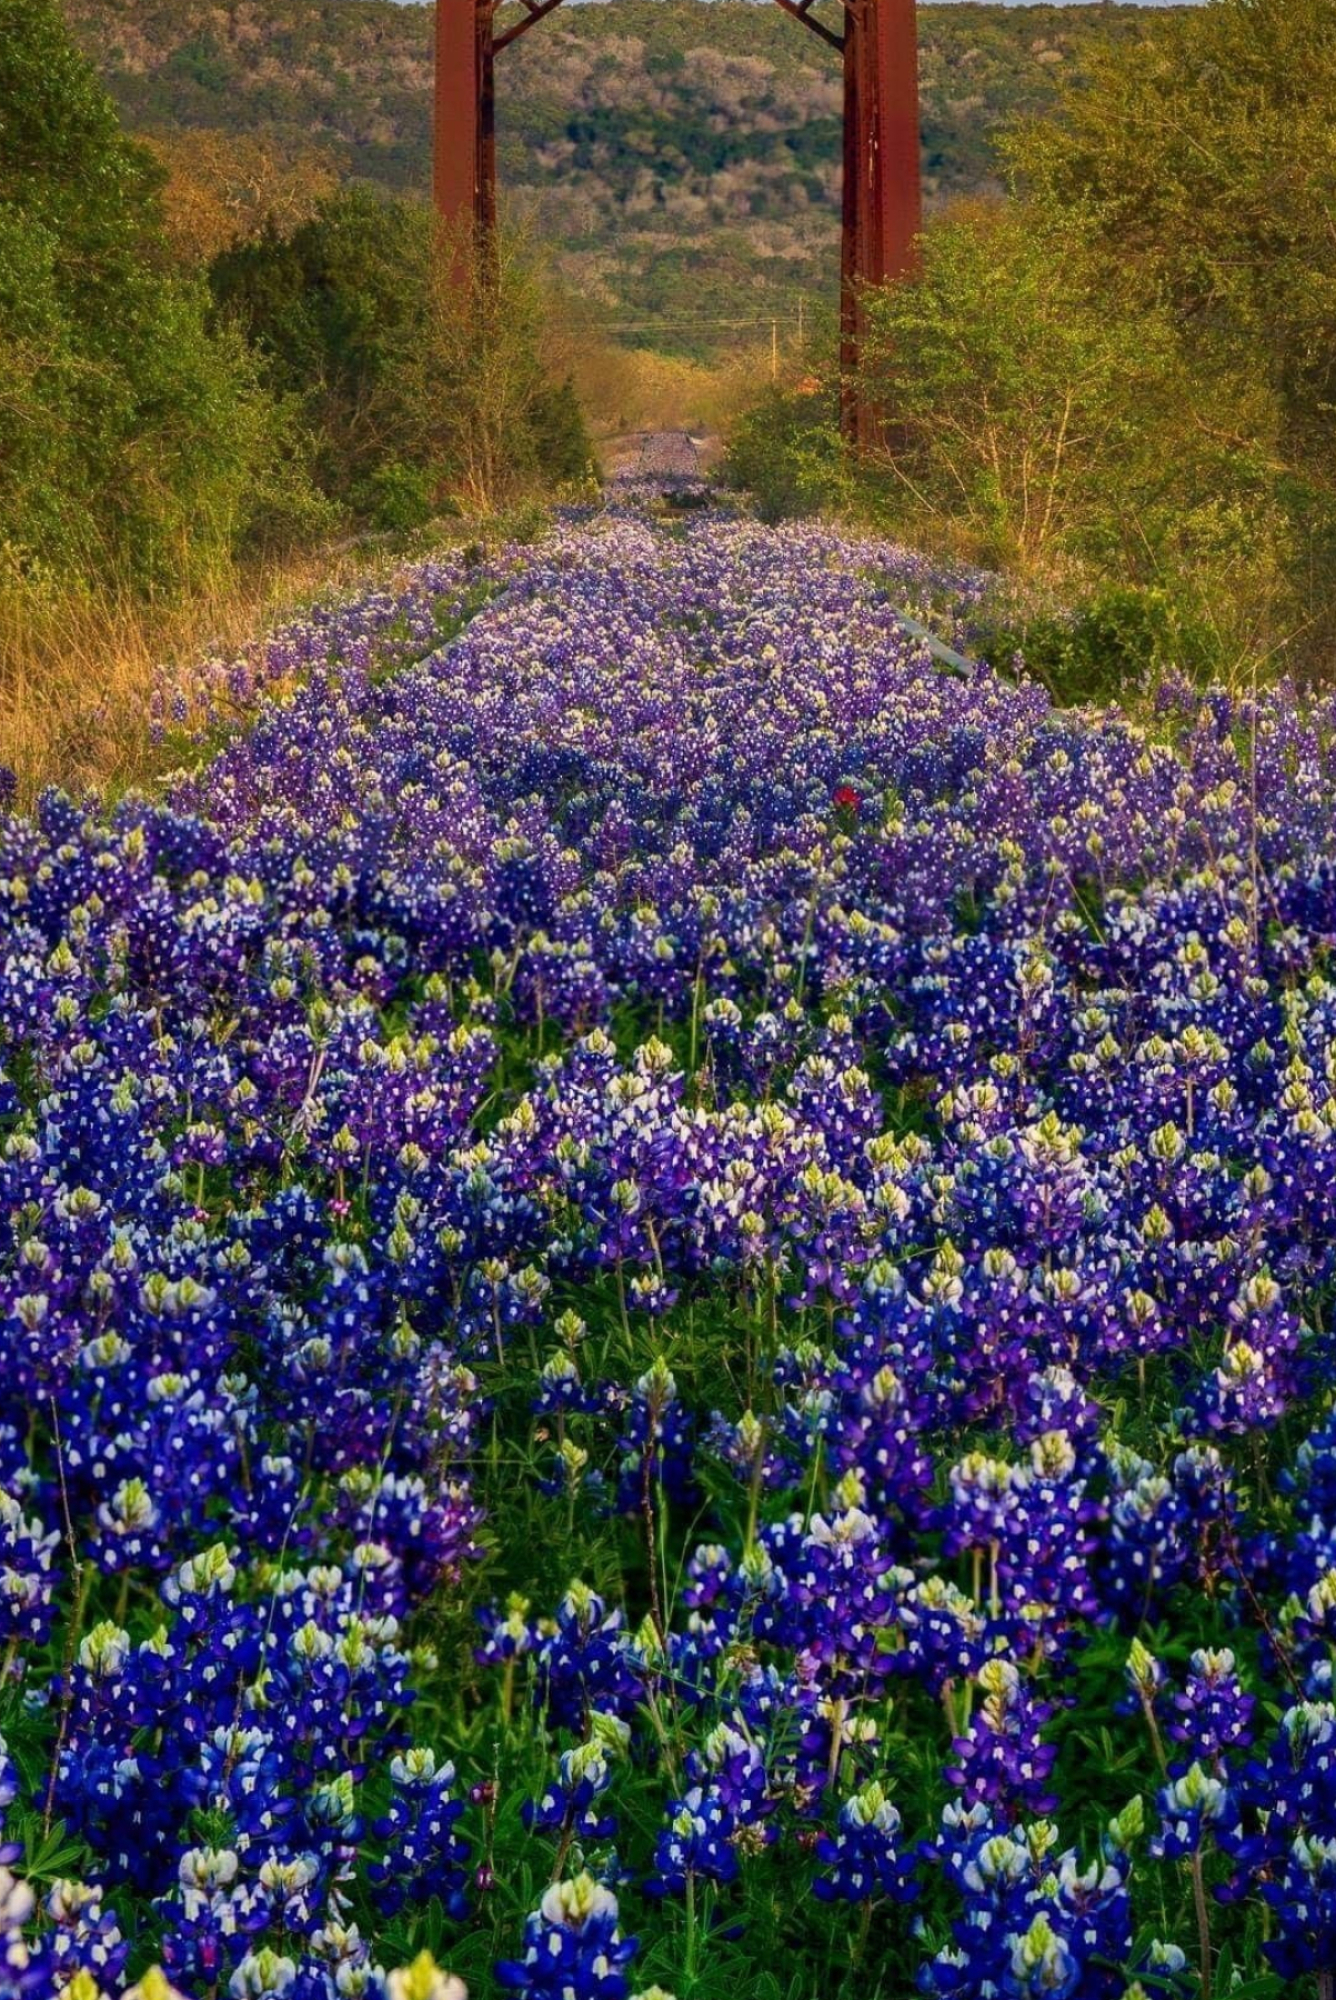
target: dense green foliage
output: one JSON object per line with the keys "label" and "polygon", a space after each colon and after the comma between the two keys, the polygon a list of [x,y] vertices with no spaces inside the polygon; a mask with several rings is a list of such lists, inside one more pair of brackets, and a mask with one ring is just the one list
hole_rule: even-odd
{"label": "dense green foliage", "polygon": [[0,0],[0,537],[0,557],[11,576],[71,580],[101,572],[153,585],[199,574],[255,527],[257,506],[300,497],[300,482],[287,479],[283,414],[262,392],[237,338],[209,329],[205,288],[164,268],[153,162],[119,130],[115,112],[83,58],[72,47],[51,0]]}
{"label": "dense green foliage", "polygon": [[[500,173],[511,204],[558,257],[567,284],[600,301],[650,345],[698,355],[735,343],[738,329],[720,322],[777,316],[793,327],[799,297],[829,293],[836,281],[841,93],[838,58],[774,7],[743,0],[616,0],[616,5],[566,7],[504,53],[499,74]],[[189,129],[261,136],[284,147],[324,146],[346,171],[395,191],[424,191],[430,183],[431,9],[352,0],[65,0],[70,17],[132,126],[159,134]],[[1108,40],[1119,45],[1159,31],[1160,13],[1139,8],[968,5],[921,10],[925,179],[930,201],[1000,185],[995,136],[1003,120],[1052,105],[1060,80]]]}
{"label": "dense green foliage", "polygon": [[[802,498],[802,467],[827,467],[827,492],[841,490],[898,531],[946,543],[1064,596],[1124,592],[1111,614],[1122,636],[1142,630],[1132,655],[1155,664],[1157,615],[1129,616],[1128,588],[1176,606],[1174,650],[1225,666],[1301,639],[1310,660],[1328,650],[1336,557],[1336,486],[1331,384],[1336,364],[1336,249],[1330,228],[1336,169],[1329,108],[1336,99],[1336,4],[1331,0],[1226,0],[1164,21],[1158,36],[1090,52],[1090,82],[1065,94],[1061,117],[1029,122],[1007,141],[1015,186],[1012,201],[962,204],[929,226],[921,281],[870,299],[864,361],[868,391],[886,416],[885,447],[864,467],[840,466],[829,436],[814,437],[809,403],[758,408],[737,440],[735,470],[781,512]],[[1051,660],[1054,684],[1070,692],[1073,659],[1061,632],[1027,613],[1028,650]]]}
{"label": "dense green foliage", "polygon": [[[1059,252],[1078,240],[1100,274],[1102,293],[1133,323],[1159,312],[1176,336],[1185,369],[1199,386],[1194,430],[1239,472],[1234,491],[1260,480],[1262,488],[1236,524],[1221,521],[1239,556],[1280,579],[1278,610],[1284,625],[1306,630],[1329,653],[1336,554],[1336,174],[1336,0],[1223,0],[1221,4],[1175,17],[1160,41],[1092,62],[1089,87],[1069,96],[1061,122],[1026,125],[1008,147],[1027,205]],[[1200,404],[1214,393],[1219,407],[1208,417]]]}
{"label": "dense green foliage", "polygon": [[386,529],[415,527],[437,512],[461,486],[489,505],[532,476],[555,483],[579,479],[589,467],[591,448],[569,384],[549,382],[542,361],[544,300],[527,269],[507,258],[498,291],[468,298],[442,274],[450,259],[428,208],[354,186],[323,203],[317,216],[285,240],[271,233],[219,256],[210,275],[221,313],[238,323],[263,357],[276,392],[301,400],[316,440],[315,468],[323,492]]}
{"label": "dense green foliage", "polygon": [[441,277],[445,263],[426,207],[364,190],[328,198],[310,222],[222,254],[209,282],[164,235],[159,163],[121,129],[116,109],[70,38],[54,0],[0,0],[0,583],[56,595],[93,585],[160,593],[219,578],[238,555],[326,536],[341,521],[369,520],[390,530],[416,527],[462,491],[485,505],[535,482],[582,477],[590,446],[569,385],[549,380],[543,357],[545,301],[533,278],[516,264],[489,302],[487,394],[503,428],[497,429],[465,367],[481,309]]}
{"label": "dense green foliage", "polygon": [[873,477],[889,511],[964,537],[983,561],[1029,576],[1177,585],[1218,606],[1236,594],[1247,617],[1270,593],[1287,559],[1286,519],[1276,479],[1276,412],[1265,382],[1240,353],[1224,351],[1205,364],[1169,307],[1120,284],[1119,271],[1091,250],[1075,217],[1037,218],[1025,202],[950,219],[927,239],[923,283],[884,294],[871,307],[866,363],[873,392],[891,415],[890,448]]}
{"label": "dense green foliage", "polygon": [[834,395],[802,389],[796,392],[773,387],[760,398],[738,426],[729,444],[728,469],[734,483],[747,491],[763,520],[773,523],[814,513],[852,498],[851,468],[842,454],[838,431],[838,412]]}

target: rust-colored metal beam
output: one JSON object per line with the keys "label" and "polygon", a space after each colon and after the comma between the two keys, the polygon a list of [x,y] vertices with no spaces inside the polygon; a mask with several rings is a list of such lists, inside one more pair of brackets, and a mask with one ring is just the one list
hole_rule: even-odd
{"label": "rust-colored metal beam", "polygon": [[845,0],[845,112],[841,320],[842,421],[847,436],[864,446],[872,441],[876,417],[858,387],[857,370],[865,327],[866,289],[913,274],[922,216],[916,0]]}
{"label": "rust-colored metal beam", "polygon": [[434,199],[442,219],[463,243],[472,232],[474,253],[485,255],[496,225],[495,51],[494,0],[437,0],[436,27]]}
{"label": "rust-colored metal beam", "polygon": [[838,51],[844,48],[843,36],[830,28],[811,12],[816,0],[776,0],[780,8],[808,28],[829,46]]}
{"label": "rust-colored metal beam", "polygon": [[521,0],[527,13],[507,29],[494,35],[494,52],[498,54],[523,36],[536,24],[563,4],[563,0]]}

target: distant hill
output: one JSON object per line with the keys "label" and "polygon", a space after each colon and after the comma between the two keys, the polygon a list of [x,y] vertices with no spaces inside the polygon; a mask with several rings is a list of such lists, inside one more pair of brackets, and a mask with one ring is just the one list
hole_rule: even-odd
{"label": "distant hill", "polygon": [[[652,344],[699,352],[729,338],[727,320],[796,312],[798,299],[828,295],[836,266],[841,88],[836,55],[777,8],[743,0],[612,0],[612,4],[569,6],[536,27],[500,59],[500,165],[509,203],[552,248],[567,282]],[[326,149],[343,171],[403,192],[429,188],[432,10],[391,0],[66,0],[67,14],[132,126],[157,135],[200,129]],[[930,201],[996,186],[994,139],[999,123],[1051,104],[1058,79],[1077,72],[1093,37],[1153,34],[1159,14],[1137,7],[964,4],[921,9],[925,175]]]}

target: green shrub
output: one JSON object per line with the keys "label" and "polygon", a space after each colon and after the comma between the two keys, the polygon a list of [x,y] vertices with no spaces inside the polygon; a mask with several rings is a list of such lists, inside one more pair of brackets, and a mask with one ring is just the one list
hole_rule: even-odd
{"label": "green shrub", "polygon": [[543,358],[551,308],[529,267],[507,246],[497,286],[460,286],[450,278],[458,246],[446,243],[429,208],[354,186],[326,199],[315,217],[286,238],[273,233],[223,253],[211,267],[211,286],[220,316],[240,327],[262,361],[274,391],[299,400],[315,440],[315,467],[324,492],[380,526],[412,527],[439,511],[459,491],[480,506],[502,503],[527,484],[565,484],[584,476],[593,452],[572,383],[548,379]]}
{"label": "green shrub", "polygon": [[584,414],[572,380],[568,377],[561,382],[543,386],[535,400],[532,416],[532,432],[536,462],[544,478],[555,486],[572,486],[588,478],[595,456]]}
{"label": "green shrub", "polygon": [[325,200],[317,216],[285,238],[274,233],[222,253],[211,267],[210,283],[221,321],[238,326],[262,361],[268,382],[279,395],[298,399],[313,437],[317,475],[326,495],[374,515],[378,506],[376,479],[382,468],[404,467],[412,458],[411,425],[402,390],[403,360],[424,337],[424,280],[433,250],[433,222],[427,209],[352,187]]}
{"label": "green shrub", "polygon": [[375,528],[388,531],[407,532],[426,525],[434,513],[429,479],[424,469],[397,461],[386,461],[375,468],[366,483],[360,507]]}
{"label": "green shrub", "polygon": [[972,643],[977,653],[1005,671],[1017,656],[1060,704],[1107,703],[1146,691],[1165,670],[1181,670],[1203,683],[1227,666],[1217,634],[1163,588],[1106,584],[1068,611],[1027,611],[1002,601],[980,620]]}
{"label": "green shrub", "polygon": [[1174,316],[1151,301],[1121,299],[1104,262],[1087,248],[1076,224],[1066,228],[1017,204],[977,204],[941,220],[925,237],[921,281],[881,291],[870,302],[864,388],[887,416],[888,447],[866,474],[888,517],[917,533],[948,530],[983,562],[1030,575],[1162,585],[1227,559],[1264,583],[1276,568],[1282,539],[1273,472],[1281,412],[1269,386],[1223,356],[1210,371],[1188,358]]}
{"label": "green shrub", "polygon": [[251,530],[257,497],[283,483],[295,499],[302,481],[293,467],[287,422],[261,387],[252,359],[236,336],[210,329],[204,289],[168,272],[158,213],[158,170],[146,153],[123,136],[110,103],[70,40],[53,0],[0,0],[0,351],[5,355],[5,391],[0,396],[0,536],[10,573],[33,578],[49,573],[71,584],[107,576],[122,584],[160,589],[199,579],[226,561]]}
{"label": "green shrub", "polygon": [[770,388],[738,423],[730,440],[725,469],[731,483],[747,492],[762,519],[771,522],[808,515],[840,503],[847,496],[850,472],[843,459],[838,430],[838,413],[830,396]]}

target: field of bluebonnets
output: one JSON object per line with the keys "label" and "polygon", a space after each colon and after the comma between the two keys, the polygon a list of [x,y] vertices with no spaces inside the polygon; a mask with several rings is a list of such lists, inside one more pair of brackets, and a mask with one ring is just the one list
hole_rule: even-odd
{"label": "field of bluebonnets", "polygon": [[256,720],[156,800],[96,807],[53,794],[0,828],[4,1368],[0,1380],[0,1993],[434,2000],[504,1991],[568,2000],[1067,1995],[1332,1994],[1336,1956],[1336,1425],[1330,1392],[1336,1200],[1336,701],[1162,687],[1139,714],[1058,712],[1023,675],[944,676],[894,614],[917,605],[966,645],[978,586],[889,549],[703,514],[684,527],[619,510],[565,522],[534,548],[450,555],[166,696],[166,729],[255,704]]}

